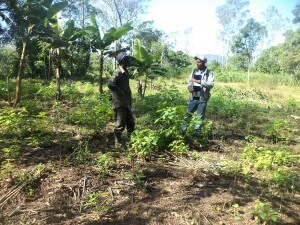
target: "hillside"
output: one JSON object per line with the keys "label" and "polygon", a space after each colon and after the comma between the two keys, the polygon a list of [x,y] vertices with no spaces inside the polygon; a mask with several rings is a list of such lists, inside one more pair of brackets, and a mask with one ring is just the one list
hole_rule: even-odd
{"label": "hillside", "polygon": [[[24,81],[24,100],[20,108],[8,108],[2,101],[0,111],[0,147],[1,151],[0,204],[0,224],[52,224],[117,225],[122,224],[141,225],[242,224],[300,224],[300,141],[299,137],[300,109],[300,98],[299,87],[295,86],[286,87],[268,83],[216,83],[207,110],[207,116],[200,137],[193,137],[190,129],[186,136],[180,135],[180,129],[185,113],[187,94],[185,88],[186,76],[170,81],[163,87],[154,85],[146,91],[146,96],[143,100],[134,99],[133,109],[136,118],[137,130],[129,143],[127,151],[120,151],[114,148],[112,131],[114,122],[109,100],[109,92],[101,95],[96,94],[97,87],[87,82],[64,82],[63,90],[64,101],[57,103],[53,100],[55,95],[55,84],[43,85],[39,82]],[[132,88],[135,93],[136,81],[131,81]]]}
{"label": "hillside", "polygon": [[212,61],[216,61],[220,63],[222,66],[223,62],[222,57],[221,55],[208,54],[204,55],[207,57],[208,63],[211,63]]}

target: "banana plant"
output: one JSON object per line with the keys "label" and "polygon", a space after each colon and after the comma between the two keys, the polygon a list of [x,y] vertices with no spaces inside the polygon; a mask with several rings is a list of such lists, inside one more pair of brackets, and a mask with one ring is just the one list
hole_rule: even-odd
{"label": "banana plant", "polygon": [[27,0],[20,2],[16,2],[11,6],[11,10],[13,13],[15,18],[14,19],[16,29],[21,37],[22,44],[22,48],[19,62],[17,79],[16,90],[16,95],[14,103],[15,105],[20,103],[21,97],[21,85],[24,74],[25,69],[26,59],[27,50],[34,32],[35,27],[40,26],[45,26],[53,17],[57,13],[67,6],[67,2],[52,3],[55,1],[51,0],[38,1],[34,0]]}
{"label": "banana plant", "polygon": [[91,46],[99,53],[99,66],[100,64],[99,71],[99,92],[103,94],[103,68],[105,57],[109,52],[108,47],[113,43],[118,40],[124,35],[133,29],[132,24],[132,22],[129,22],[117,28],[111,28],[102,36],[100,32],[99,26],[97,23],[96,19],[95,14],[91,14],[90,17],[91,25],[83,29],[86,35],[90,38],[91,42]]}
{"label": "banana plant", "polygon": [[159,61],[159,57],[154,55],[149,54],[146,49],[142,46],[140,41],[141,40],[137,39],[134,42],[133,51],[133,55],[132,62],[135,67],[137,67],[136,72],[137,72],[137,76],[141,78],[144,74],[145,78],[144,82],[144,86],[143,88],[143,83],[141,79],[138,82],[138,94],[140,98],[144,98],[148,80],[149,79],[151,75],[155,74],[164,75],[167,71],[167,70],[159,66],[157,62]]}
{"label": "banana plant", "polygon": [[[51,57],[54,67],[54,71],[56,82],[56,100],[59,101],[61,100],[61,90],[60,86],[61,86],[60,82],[61,70],[61,60],[62,48],[72,48],[72,41],[75,41],[76,39],[81,37],[78,33],[79,29],[75,27],[75,24],[73,20],[69,20],[66,24],[66,25],[65,29],[62,24],[62,21],[59,14],[57,14],[53,17],[55,17],[55,23],[51,24],[51,28],[53,33],[52,37],[49,39],[46,38],[45,41],[51,43],[51,48],[50,53]],[[71,58],[71,71],[73,71],[73,66],[72,55]],[[73,52],[73,49],[70,50]]]}

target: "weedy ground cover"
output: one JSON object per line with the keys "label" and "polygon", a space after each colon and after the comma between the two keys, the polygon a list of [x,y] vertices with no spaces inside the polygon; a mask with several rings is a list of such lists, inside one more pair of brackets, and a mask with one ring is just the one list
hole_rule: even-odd
{"label": "weedy ground cover", "polygon": [[[153,88],[148,89],[144,99],[136,99],[135,81],[131,81],[134,99],[133,108],[136,119],[137,129],[132,136],[126,151],[122,152],[114,149],[112,132],[114,114],[110,107],[109,92],[105,89],[105,94],[100,95],[96,92],[97,86],[87,82],[65,82],[62,87],[63,102],[55,102],[55,84],[36,81],[24,81],[22,104],[16,108],[6,107],[6,82],[1,83],[0,94],[1,101],[0,118],[0,149],[1,175],[0,206],[3,213],[0,217],[0,223],[11,224],[21,221],[28,224],[40,223],[51,224],[100,223],[158,224],[219,224],[299,224],[300,188],[300,143],[299,134],[300,98],[296,86],[285,87],[274,78],[270,79],[258,73],[249,84],[241,78],[239,83],[228,83],[235,81],[239,73],[216,75],[216,82],[207,109],[206,119],[200,122],[194,117],[186,135],[181,135],[181,126],[185,119],[188,94],[185,85],[187,74],[168,83],[153,83]],[[194,121],[203,123],[203,128],[199,137],[194,137],[192,133]]]}

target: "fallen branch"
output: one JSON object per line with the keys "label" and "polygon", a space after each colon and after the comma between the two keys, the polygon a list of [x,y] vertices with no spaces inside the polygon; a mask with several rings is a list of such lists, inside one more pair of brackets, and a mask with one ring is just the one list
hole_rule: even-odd
{"label": "fallen branch", "polygon": [[[0,199],[0,207],[1,211],[2,209],[7,202],[14,197],[18,195],[22,188],[35,179],[41,174],[44,169],[44,168],[38,173],[34,174],[35,169],[41,166],[39,165],[38,165],[29,172],[30,178],[27,180],[15,186],[3,196]],[[19,206],[15,207],[18,208]],[[16,211],[16,210],[17,209],[13,210]]]}

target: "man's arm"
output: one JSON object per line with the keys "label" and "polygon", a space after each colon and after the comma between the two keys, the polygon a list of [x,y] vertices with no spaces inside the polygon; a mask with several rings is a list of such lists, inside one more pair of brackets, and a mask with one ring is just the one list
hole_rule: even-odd
{"label": "man's arm", "polygon": [[204,87],[208,88],[209,89],[213,88],[214,84],[214,76],[213,71],[210,71],[208,76],[207,79],[208,80],[204,80],[201,82],[201,86]]}
{"label": "man's arm", "polygon": [[195,89],[193,89],[194,83],[193,75],[194,71],[193,70],[189,77],[187,81],[187,86],[189,91],[191,92]]}
{"label": "man's arm", "polygon": [[120,94],[124,94],[124,92],[117,84],[118,74],[119,76],[118,72],[115,72],[113,76],[111,78],[108,83],[108,88],[112,91]]}

